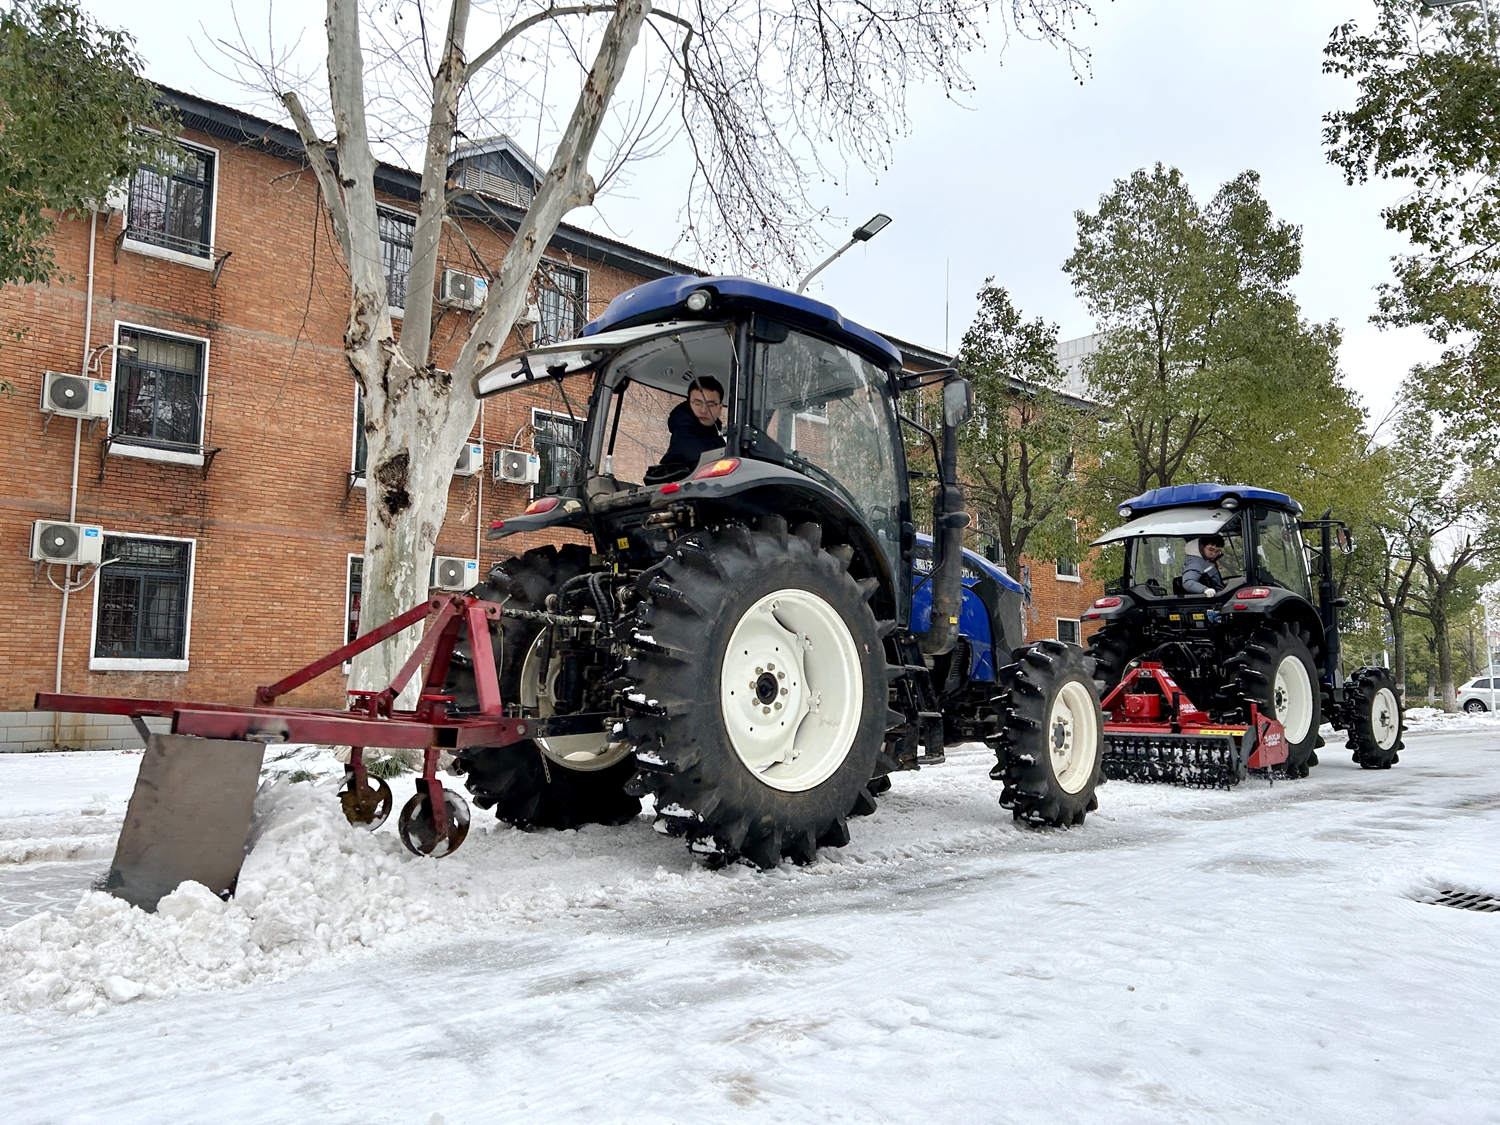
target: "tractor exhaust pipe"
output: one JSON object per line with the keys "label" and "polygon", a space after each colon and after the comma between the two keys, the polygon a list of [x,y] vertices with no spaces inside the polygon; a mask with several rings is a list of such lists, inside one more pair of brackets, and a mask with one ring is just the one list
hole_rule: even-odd
{"label": "tractor exhaust pipe", "polygon": [[962,534],[969,521],[958,476],[958,428],[972,416],[972,386],[966,379],[952,377],[943,386],[943,436],[938,488],[934,491],[934,566],[931,578],[931,613],[929,630],[920,636],[919,647],[924,655],[935,656],[950,653],[957,643],[962,595]]}

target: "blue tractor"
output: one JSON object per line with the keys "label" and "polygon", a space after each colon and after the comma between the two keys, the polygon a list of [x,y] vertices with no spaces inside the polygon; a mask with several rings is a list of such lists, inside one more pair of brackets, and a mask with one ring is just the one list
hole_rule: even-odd
{"label": "blue tractor", "polygon": [[[1365,769],[1389,769],[1402,749],[1402,710],[1395,682],[1385,667],[1363,667],[1346,676],[1342,667],[1338,611],[1345,605],[1334,580],[1334,549],[1353,549],[1344,526],[1329,516],[1308,521],[1293,498],[1264,488],[1204,483],[1154,489],[1119,506],[1123,524],[1098,538],[1093,546],[1122,548],[1121,572],[1084,617],[1103,624],[1089,641],[1095,677],[1106,713],[1106,777],[1217,788],[1235,785],[1255,765],[1254,718],[1263,715],[1285,734],[1285,750],[1276,755],[1275,772],[1301,778],[1318,762],[1319,728],[1325,722],[1346,733],[1354,761]],[[1309,552],[1304,533],[1317,534],[1318,550]],[[1212,585],[1201,580],[1208,569],[1216,571]]]}
{"label": "blue tractor", "polygon": [[[848,842],[848,819],[872,812],[894,773],[941,761],[946,744],[983,737],[995,748],[1001,803],[1026,824],[1081,824],[1101,779],[1102,717],[1083,650],[1053,641],[1022,644],[1020,588],[1002,571],[961,547],[967,517],[956,475],[957,431],[972,411],[970,388],[954,369],[910,375],[896,347],[820,302],[744,278],[678,276],[624,292],[576,339],[533,349],[493,365],[477,379],[481,395],[589,387],[587,408],[566,442],[554,488],[490,530],[492,540],[535,531],[573,542],[523,551],[498,563],[476,594],[503,603],[490,635],[505,704],[513,715],[549,718],[549,737],[513,746],[464,749],[456,758],[478,803],[521,827],[624,822],[652,795],[659,826],[710,856],[768,866]],[[917,534],[902,427],[931,442],[939,468],[932,537]],[[684,458],[672,435],[693,391],[723,396],[710,441]],[[942,432],[931,433],[901,412],[902,395],[941,386]],[[460,643],[446,688],[460,707],[477,705],[470,649]]]}

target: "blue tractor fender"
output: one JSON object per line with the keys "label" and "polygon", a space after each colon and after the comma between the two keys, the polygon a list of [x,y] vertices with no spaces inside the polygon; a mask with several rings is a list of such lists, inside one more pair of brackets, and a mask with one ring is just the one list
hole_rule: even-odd
{"label": "blue tractor fender", "polygon": [[[969,645],[970,659],[967,679],[972,682],[994,682],[996,675],[996,637],[1002,650],[1000,663],[1009,662],[1009,650],[1019,644],[1023,588],[1000,567],[975,552],[965,549],[959,628],[960,638]],[[933,563],[931,536],[919,533],[913,555],[913,594],[911,606],[911,630],[918,633],[928,630],[931,618],[931,592],[929,580]]]}

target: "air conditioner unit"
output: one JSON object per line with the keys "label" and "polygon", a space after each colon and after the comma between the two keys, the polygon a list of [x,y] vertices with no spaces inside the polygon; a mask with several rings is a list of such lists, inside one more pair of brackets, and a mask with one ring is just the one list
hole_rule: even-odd
{"label": "air conditioner unit", "polygon": [[475,443],[469,443],[464,446],[460,453],[455,466],[454,475],[466,477],[474,476],[482,471],[483,461],[483,448],[481,444]]}
{"label": "air conditioner unit", "polygon": [[111,184],[106,194],[103,210],[113,213],[123,214],[128,207],[130,183],[126,180],[120,180]]}
{"label": "air conditioner unit", "polygon": [[519,449],[509,449],[501,448],[494,453],[493,477],[497,481],[519,484],[537,484],[540,477],[540,458],[536,453]]}
{"label": "air conditioner unit", "polygon": [[483,303],[487,294],[488,283],[484,278],[449,269],[443,271],[440,284],[439,303],[445,306],[468,310],[477,310]]}
{"label": "air conditioner unit", "polygon": [[103,536],[100,526],[42,520],[33,522],[30,561],[69,565],[98,565],[102,558]]}
{"label": "air conditioner unit", "polygon": [[479,560],[452,557],[436,556],[433,561],[430,586],[435,589],[451,592],[460,592],[468,590],[479,584]]}
{"label": "air conditioner unit", "polygon": [[79,375],[47,371],[44,376],[41,410],[45,413],[87,419],[101,419],[109,417],[112,411],[112,390],[110,382]]}

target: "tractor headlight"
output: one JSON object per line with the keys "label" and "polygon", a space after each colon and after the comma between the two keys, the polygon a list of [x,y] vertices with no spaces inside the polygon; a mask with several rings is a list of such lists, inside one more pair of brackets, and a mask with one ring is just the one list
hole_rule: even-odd
{"label": "tractor headlight", "polygon": [[1122,506],[1117,510],[1121,518],[1128,521],[1132,518],[1133,513],[1133,509],[1128,506]]}
{"label": "tractor headlight", "polygon": [[1222,498],[1220,502],[1221,507],[1227,510],[1235,510],[1240,506],[1240,502],[1239,498],[1233,495],[1229,495]]}
{"label": "tractor headlight", "polygon": [[701,312],[709,305],[711,295],[707,289],[698,289],[689,294],[685,301],[686,307],[693,312]]}

